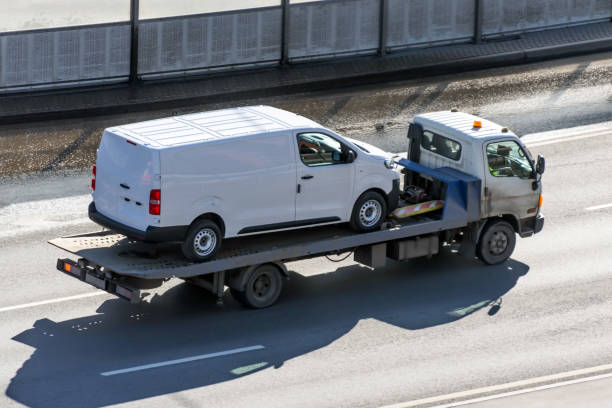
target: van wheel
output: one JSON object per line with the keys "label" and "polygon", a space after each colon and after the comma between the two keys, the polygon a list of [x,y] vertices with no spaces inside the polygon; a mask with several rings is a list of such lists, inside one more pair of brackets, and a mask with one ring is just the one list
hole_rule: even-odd
{"label": "van wheel", "polygon": [[212,259],[218,252],[221,246],[222,237],[220,229],[214,221],[207,219],[203,219],[194,223],[189,229],[185,239],[182,245],[182,251],[185,257],[190,260],[196,262],[202,262]]}
{"label": "van wheel", "polygon": [[506,221],[499,220],[490,223],[485,229],[481,235],[477,247],[477,256],[485,263],[489,265],[499,264],[505,261],[510,257],[514,250],[516,242],[515,232],[512,226]]}
{"label": "van wheel", "polygon": [[361,195],[356,202],[352,212],[350,223],[351,226],[354,230],[364,232],[373,231],[378,229],[385,219],[387,215],[387,205],[385,200],[382,195],[374,191],[368,191]]}
{"label": "van wheel", "polygon": [[269,307],[276,302],[282,290],[283,280],[280,272],[277,267],[270,265],[261,265],[252,271],[250,275],[247,279],[244,291],[239,291],[234,289],[230,289],[232,296],[236,300],[245,306],[250,308],[257,309]]}

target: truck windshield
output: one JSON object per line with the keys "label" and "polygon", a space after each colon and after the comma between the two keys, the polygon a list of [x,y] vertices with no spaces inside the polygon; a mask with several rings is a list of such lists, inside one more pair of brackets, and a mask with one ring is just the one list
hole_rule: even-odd
{"label": "truck windshield", "polygon": [[515,141],[505,141],[501,142],[496,142],[488,144],[486,150],[490,174],[496,177],[512,177],[527,178],[531,177],[533,170],[531,163],[523,149]]}

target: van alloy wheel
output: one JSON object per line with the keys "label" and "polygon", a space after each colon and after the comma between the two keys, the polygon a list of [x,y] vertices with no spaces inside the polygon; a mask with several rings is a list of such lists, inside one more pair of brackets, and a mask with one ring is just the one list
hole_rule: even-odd
{"label": "van alloy wheel", "polygon": [[386,217],[387,213],[387,204],[385,198],[378,192],[370,190],[362,194],[356,201],[351,214],[350,224],[351,228],[357,231],[364,232],[373,231],[378,229]]}
{"label": "van alloy wheel", "polygon": [[200,256],[207,256],[215,249],[216,243],[217,238],[215,233],[211,228],[206,228],[199,231],[196,235],[193,242],[194,246],[194,251]]}
{"label": "van alloy wheel", "polygon": [[361,206],[359,215],[361,224],[366,227],[370,227],[376,224],[380,219],[382,213],[381,204],[377,201],[372,199],[367,201]]}
{"label": "van alloy wheel", "polygon": [[197,262],[201,262],[209,260],[213,258],[219,250],[221,246],[222,236],[219,226],[213,221],[209,219],[201,219],[194,222],[189,229],[183,242],[181,247],[184,255],[187,259]]}

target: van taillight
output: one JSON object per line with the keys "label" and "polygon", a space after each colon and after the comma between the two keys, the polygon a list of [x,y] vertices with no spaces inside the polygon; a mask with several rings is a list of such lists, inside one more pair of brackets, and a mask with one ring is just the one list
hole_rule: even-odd
{"label": "van taillight", "polygon": [[92,174],[93,176],[91,182],[91,186],[92,190],[95,190],[96,182],[96,169],[97,169],[95,164],[94,163],[92,170]]}
{"label": "van taillight", "polygon": [[152,215],[160,215],[161,199],[161,190],[159,189],[154,189],[150,191],[149,212]]}

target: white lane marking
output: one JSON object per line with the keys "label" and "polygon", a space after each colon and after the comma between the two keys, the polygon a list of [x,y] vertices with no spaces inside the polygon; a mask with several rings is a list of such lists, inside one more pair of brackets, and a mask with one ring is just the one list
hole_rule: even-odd
{"label": "white lane marking", "polygon": [[539,142],[530,142],[528,141],[524,144],[529,147],[535,147],[547,145],[564,142],[569,142],[589,138],[601,136],[612,135],[612,128],[611,130],[603,132],[585,134],[583,135],[578,135],[571,137],[562,137],[557,139]]}
{"label": "white lane marking", "polygon": [[592,211],[601,209],[608,208],[612,207],[612,203],[608,204],[606,204],[594,206],[588,207],[584,209],[587,211]]}
{"label": "white lane marking", "polygon": [[609,378],[612,378],[612,373],[611,373],[589,377],[572,380],[524,389],[515,391],[482,397],[469,400],[434,406],[431,408],[450,408],[492,400],[518,395],[566,386]]}
{"label": "white lane marking", "polygon": [[605,122],[597,124],[560,129],[549,131],[529,134],[521,136],[521,140],[526,144],[533,144],[543,142],[554,141],[566,139],[570,139],[577,136],[588,136],[590,137],[599,136],[603,134],[612,133],[612,122]]}
{"label": "white lane marking", "polygon": [[15,310],[55,303],[86,298],[98,296],[107,294],[109,293],[103,292],[93,292],[84,294],[65,297],[52,299],[43,301],[34,302],[18,305],[11,306],[0,308],[0,313]]}
{"label": "white lane marking", "polygon": [[112,371],[102,372],[101,376],[111,376],[126,373],[150,369],[160,367],[179,364],[222,356],[257,350],[264,349],[265,347],[261,345],[252,346],[239,348],[218,352],[200,355],[178,359],[143,365],[122,369]]}
{"label": "white lane marking", "polygon": [[[612,376],[612,364],[604,365],[571,371],[503,384],[491,386],[439,396],[431,397],[384,406],[383,408],[413,408],[425,406],[433,406],[440,407],[440,404],[448,404],[443,406],[455,406],[469,399],[486,398],[490,396],[504,394],[510,392],[521,391],[521,389],[528,389],[539,386],[543,387],[558,384],[564,384],[570,381],[597,379],[601,376]],[[448,401],[457,401],[450,403]]]}

